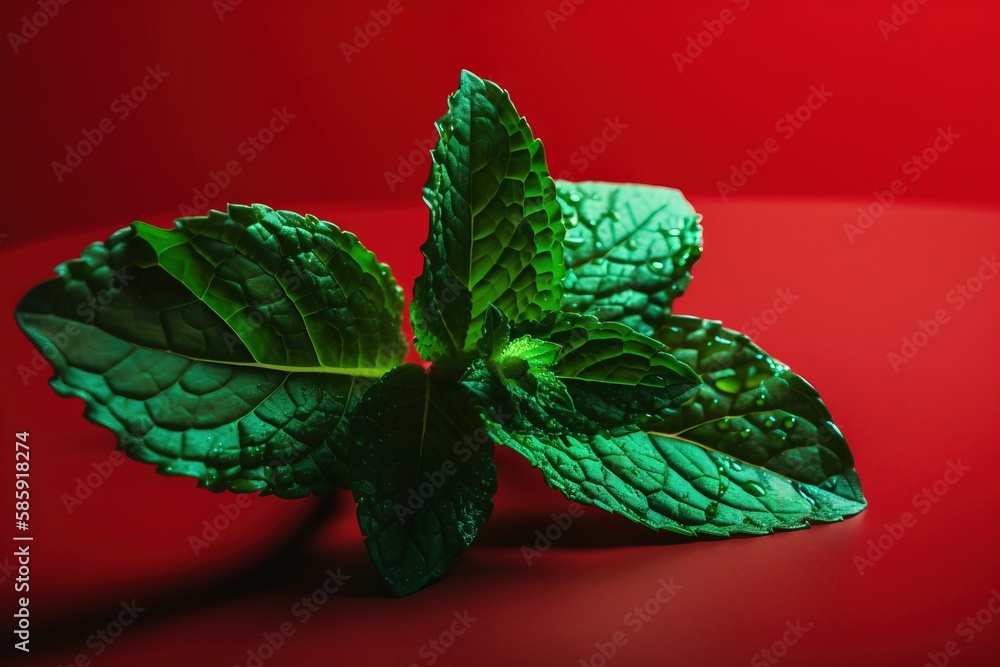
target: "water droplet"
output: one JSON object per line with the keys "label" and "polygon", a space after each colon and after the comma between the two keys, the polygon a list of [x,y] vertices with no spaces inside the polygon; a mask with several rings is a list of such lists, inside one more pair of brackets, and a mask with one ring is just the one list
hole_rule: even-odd
{"label": "water droplet", "polygon": [[760,497],[765,494],[765,490],[763,486],[756,482],[752,481],[747,481],[739,485],[747,493],[756,497]]}
{"label": "water droplet", "polygon": [[793,486],[800,496],[804,498],[813,508],[817,507],[817,502],[812,496],[807,493],[802,484],[797,482],[793,482]]}
{"label": "water droplet", "polygon": [[669,236],[675,237],[680,235],[681,231],[681,230],[677,228],[671,227],[666,230],[666,234]]}
{"label": "water droplet", "polygon": [[638,243],[634,238],[630,238],[626,243],[626,248],[630,250],[636,250],[638,247]]}
{"label": "water droplet", "polygon": [[728,431],[731,427],[729,418],[725,418],[718,422],[717,425],[718,430],[723,431]]}
{"label": "water droplet", "polygon": [[566,237],[563,244],[572,249],[575,249],[580,247],[585,243],[585,239],[578,237]]}
{"label": "water droplet", "polygon": [[662,272],[665,267],[664,263],[660,261],[652,261],[647,264],[652,272]]}
{"label": "water droplet", "polygon": [[604,246],[604,244],[602,241],[598,240],[599,241],[596,241],[594,245],[596,250],[601,251],[599,250],[603,250]]}
{"label": "water droplet", "polygon": [[764,394],[760,394],[755,400],[755,404],[758,406],[764,406],[766,401],[766,395]]}
{"label": "water droplet", "polygon": [[729,460],[729,464],[732,469],[736,471],[742,471],[742,467],[739,463],[734,460]]}
{"label": "water droplet", "polygon": [[793,416],[788,416],[783,420],[782,424],[785,429],[790,429],[794,427],[797,422],[796,418]]}
{"label": "water droplet", "polygon": [[711,519],[715,517],[718,513],[718,502],[713,501],[705,508],[705,512],[706,518]]}
{"label": "water droplet", "polygon": [[581,201],[581,197],[578,193],[574,192],[569,197],[570,201],[574,203],[578,203]]}
{"label": "water droplet", "polygon": [[778,421],[773,415],[768,417],[764,421],[763,426],[769,429],[774,427]]}
{"label": "water droplet", "polygon": [[741,438],[745,439],[749,438],[752,432],[752,430],[748,427],[743,429],[742,429],[740,433]]}

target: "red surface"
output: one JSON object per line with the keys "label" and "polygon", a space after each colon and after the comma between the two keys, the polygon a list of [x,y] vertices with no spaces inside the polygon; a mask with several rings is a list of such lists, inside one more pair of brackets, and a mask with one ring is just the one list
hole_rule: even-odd
{"label": "red surface", "polygon": [[[522,460],[506,451],[499,454],[500,485],[494,518],[445,580],[407,599],[385,598],[357,531],[349,498],[340,497],[328,518],[317,503],[256,499],[196,558],[187,540],[235,497],[196,490],[189,479],[159,477],[147,466],[127,460],[70,516],[60,498],[113,449],[112,436],[81,419],[81,402],[56,398],[40,375],[23,386],[14,369],[31,358],[31,346],[6,319],[0,365],[6,371],[3,429],[31,431],[33,459],[32,659],[24,664],[68,664],[81,652],[96,665],[247,665],[247,652],[287,621],[296,631],[264,665],[429,664],[434,649],[420,649],[467,609],[477,620],[434,665],[580,664],[621,630],[629,640],[612,660],[615,665],[746,664],[800,620],[808,630],[780,661],[788,665],[920,665],[952,640],[960,650],[954,665],[987,665],[1000,647],[1000,616],[967,643],[958,625],[985,607],[1000,582],[1000,545],[993,534],[997,506],[993,476],[999,463],[996,430],[1000,279],[992,278],[960,310],[948,291],[967,282],[1000,247],[1000,213],[971,206],[896,206],[852,244],[843,230],[863,201],[771,199],[725,204],[695,196],[693,203],[705,216],[706,254],[696,267],[694,283],[678,309],[749,329],[755,316],[771,323],[757,341],[817,385],[852,446],[871,509],[843,523],[759,538],[693,542],[652,532],[590,508],[528,567],[523,552],[569,504]],[[424,235],[425,213],[420,207],[357,209],[329,205],[298,207],[351,228],[392,267],[407,291],[419,269],[418,243]],[[49,274],[49,266],[119,226],[114,224],[4,252],[3,312],[10,313],[20,293]],[[941,308],[950,318],[913,359],[894,372],[886,356]],[[98,657],[88,637],[114,620],[122,603],[134,600],[147,611]],[[306,621],[295,604],[323,583],[327,569],[340,567],[351,579]],[[625,615],[655,594],[662,579],[682,587],[641,629]],[[856,562],[907,511],[915,521],[870,568]],[[797,300],[774,321],[768,314],[777,290],[789,290]],[[951,462],[970,468],[937,498]],[[10,591],[4,588],[4,617],[9,619]],[[937,501],[918,499],[926,487]]]}
{"label": "red surface", "polygon": [[[779,665],[922,665],[956,641],[949,665],[983,665],[1000,652],[1000,618],[969,637],[958,625],[984,608],[1000,581],[994,474],[999,464],[996,428],[1000,280],[992,279],[971,300],[952,292],[1000,250],[1000,49],[997,2],[562,2],[454,3],[401,0],[403,10],[349,63],[339,47],[389,2],[243,2],[220,17],[212,0],[69,2],[15,50],[10,41],[38,11],[39,0],[14,0],[0,4],[0,193],[4,214],[0,227],[0,429],[32,431],[32,665],[70,664],[80,653],[94,665],[247,665],[248,651],[288,620],[297,631],[265,665],[432,664],[423,646],[465,609],[478,619],[434,665],[599,663],[594,648],[624,630],[629,640],[608,664],[769,664],[758,652],[781,640],[787,622],[814,623]],[[694,542],[649,533],[623,520],[589,509],[529,568],[522,553],[568,504],[516,456],[499,452],[500,486],[494,518],[446,580],[408,599],[385,599],[354,526],[352,503],[256,499],[197,557],[188,542],[234,498],[196,490],[191,479],[159,477],[143,464],[125,461],[70,515],[62,498],[112,454],[113,437],[82,419],[80,401],[58,399],[46,385],[47,369],[23,383],[18,368],[33,363],[32,348],[8,317],[19,297],[58,262],[150,210],[167,212],[149,221],[166,224],[179,210],[253,201],[319,214],[357,232],[408,288],[417,272],[427,216],[418,204],[427,162],[391,188],[385,179],[430,135],[463,66],[504,85],[544,142],[552,173],[563,177],[659,183],[681,188],[706,217],[706,252],[678,311],[716,318],[744,330],[818,386],[853,448],[871,509],[845,523],[763,538]],[[328,567],[341,567],[352,579],[304,625],[291,606],[322,584]],[[623,616],[654,594],[662,577],[684,587],[638,634]],[[52,165],[107,117],[115,127],[72,172],[57,178]],[[133,599],[147,611],[100,655],[91,637]],[[948,320],[896,373],[887,358],[941,309]],[[916,521],[863,576],[856,562],[907,511]],[[0,550],[1,634],[9,640],[14,558]],[[125,117],[119,99],[159,65],[170,75]],[[285,106],[294,117],[263,151],[239,147]],[[718,184],[763,150],[768,159],[722,202]],[[813,86],[833,94],[790,134],[783,117],[809,101]],[[958,460],[970,469],[933,504],[918,496],[935,485]],[[229,160],[240,170],[214,197],[194,198]],[[627,126],[589,162],[580,147],[598,140],[609,121]],[[679,72],[672,55],[688,48],[688,39],[710,42]],[[852,241],[843,226],[858,223],[860,206],[876,215],[869,229]],[[778,289],[799,297],[788,310],[771,320]],[[716,37],[705,33],[727,9],[733,18]],[[894,204],[881,216],[877,207],[897,182]],[[935,160],[925,171],[912,160],[927,149]],[[10,498],[10,474],[2,473],[0,498]],[[577,8],[550,24],[560,6]]]}
{"label": "red surface", "polygon": [[[667,183],[691,194],[717,194],[717,183],[772,137],[780,147],[733,197],[773,193],[868,196],[900,176],[904,163],[932,144],[939,127],[952,127],[962,139],[909,189],[908,197],[997,202],[1000,197],[1000,77],[1000,3],[885,0],[870,2],[669,1],[520,0],[498,3],[399,0],[402,10],[348,63],[341,50],[390,0],[307,2],[267,0],[114,0],[68,3],[15,53],[7,33],[21,30],[40,0],[8,0],[0,5],[0,142],[0,191],[11,245],[26,241],[35,234],[125,219],[150,211],[176,212],[233,159],[241,171],[208,205],[254,200],[280,207],[303,201],[358,200],[400,203],[417,202],[427,164],[391,191],[384,176],[428,139],[463,66],[504,85],[544,141],[554,174],[566,171],[568,178]],[[107,117],[115,128],[74,171],[58,180],[52,166]],[[263,152],[240,152],[239,145],[268,124],[274,106],[296,116]],[[813,86],[825,86],[833,95],[801,128],[775,125],[809,99]],[[143,82],[148,65],[170,74],[133,109],[114,101]],[[607,119],[628,125],[599,156],[589,162],[580,147],[598,139]],[[696,57],[679,72],[672,55],[690,50]],[[574,9],[564,21],[550,19],[561,4]],[[704,24],[718,31],[723,11],[733,14],[716,38]],[[917,12],[894,16],[894,5],[912,5]],[[220,16],[215,6],[228,2],[239,5]],[[688,38],[706,43],[700,56]],[[899,30],[879,28],[895,17]]]}

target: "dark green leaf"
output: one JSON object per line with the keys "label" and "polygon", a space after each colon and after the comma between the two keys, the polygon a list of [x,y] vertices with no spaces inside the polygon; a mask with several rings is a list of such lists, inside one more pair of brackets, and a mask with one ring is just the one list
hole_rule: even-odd
{"label": "dark green leaf", "polygon": [[350,234],[317,219],[259,206],[231,206],[228,213],[179,220],[172,231],[137,223],[84,250],[81,258],[56,267],[58,277],[36,286],[19,304],[16,315],[19,326],[51,363],[56,373],[50,383],[59,395],[84,399],[87,418],[113,431],[130,457],[157,465],[160,472],[196,477],[210,490],[257,491],[293,498],[346,485],[347,418],[366,384],[402,360],[407,348],[399,330],[402,296],[388,270]]}
{"label": "dark green leaf", "polygon": [[702,233],[699,216],[678,190],[644,185],[586,182],[576,183],[558,181],[556,185],[567,233],[564,240],[566,272],[562,307],[566,310],[594,315],[603,320],[621,322],[644,334],[651,334],[662,317],[670,313],[673,300],[683,293],[691,279],[690,269],[701,254]]}
{"label": "dark green leaf", "polygon": [[453,560],[467,548],[491,514],[497,474],[492,459],[493,446],[467,397],[456,384],[433,381],[420,366],[409,364],[390,371],[366,393],[352,421],[352,431],[359,444],[351,452],[351,484],[358,507],[358,519],[371,556],[389,588],[397,595],[408,595],[443,576]]}
{"label": "dark green leaf", "polygon": [[492,303],[515,321],[538,318],[558,308],[562,295],[564,230],[552,180],[547,171],[543,147],[514,108],[507,93],[494,84],[463,71],[458,91],[449,97],[449,112],[436,123],[440,139],[432,154],[431,174],[424,189],[424,198],[430,209],[430,232],[422,249],[425,259],[423,272],[415,285],[411,312],[417,349],[425,359],[445,364],[473,356],[487,308]]}
{"label": "dark green leaf", "polygon": [[586,415],[589,425],[550,407],[542,394],[519,390],[477,361],[464,379],[480,398],[481,405],[510,406],[514,417],[506,422],[484,418],[498,443],[512,447],[541,469],[548,483],[574,501],[595,505],[655,529],[667,529],[686,534],[758,534],[807,526],[810,521],[835,521],[862,511],[866,505],[847,445],[813,388],[740,335],[721,328],[718,323],[672,316],[660,335],[676,358],[692,365],[705,380],[695,397],[673,414],[662,412],[640,423],[641,430],[624,428],[603,409],[590,409],[574,395],[578,415]]}

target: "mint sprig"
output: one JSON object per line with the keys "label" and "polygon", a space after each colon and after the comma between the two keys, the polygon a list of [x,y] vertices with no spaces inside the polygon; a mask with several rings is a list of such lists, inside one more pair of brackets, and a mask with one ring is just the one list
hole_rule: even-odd
{"label": "mint sprig", "polygon": [[[442,119],[424,196],[431,213],[422,273],[414,287],[411,311],[416,349],[431,365],[401,364],[408,346],[401,333],[402,295],[390,272],[353,235],[318,219],[254,204],[179,220],[170,231],[136,222],[55,269],[58,276],[33,288],[17,306],[16,322],[54,367],[53,390],[86,401],[85,417],[117,433],[122,450],[166,474],[188,475],[210,490],[271,494],[292,498],[350,488],[372,559],[392,593],[405,596],[440,578],[489,519],[497,478],[492,456],[494,441],[521,454],[569,499],[621,514],[646,526],[692,535],[762,534],[852,516],[866,507],[850,450],[815,389],[744,336],[711,321],[673,314],[673,300],[684,292],[701,249],[700,217],[677,190],[644,185],[555,182],[549,174],[542,146],[502,89],[465,71]],[[84,306],[116,279],[113,298],[99,310]]]}

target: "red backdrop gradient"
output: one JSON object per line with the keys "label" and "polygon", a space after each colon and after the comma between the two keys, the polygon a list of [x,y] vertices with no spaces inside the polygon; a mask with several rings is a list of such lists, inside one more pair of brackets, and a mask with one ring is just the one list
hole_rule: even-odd
{"label": "red backdrop gradient", "polygon": [[[952,128],[962,138],[931,172],[910,187],[907,197],[997,202],[1000,171],[999,3],[903,2],[915,14],[893,14],[894,2],[621,2],[564,0],[487,3],[398,0],[400,9],[365,47],[345,58],[343,49],[389,1],[321,2],[244,1],[228,11],[218,9],[236,0],[70,1],[25,43],[7,34],[25,32],[23,19],[38,11],[37,0],[13,0],[0,6],[2,85],[0,188],[10,243],[75,226],[177,210],[231,160],[240,161],[241,173],[208,203],[259,201],[278,206],[313,200],[412,202],[419,196],[424,170],[390,190],[385,178],[431,131],[464,67],[513,90],[516,103],[545,143],[552,172],[583,178],[670,184],[690,194],[717,193],[717,183],[772,136],[781,146],[736,194],[781,193],[868,196],[900,176],[904,162],[931,145],[939,128]],[[274,141],[250,163],[237,147],[268,124],[275,106],[295,116]],[[115,127],[71,173],[55,174],[52,162],[65,162],[67,151],[107,117]],[[812,86],[824,86],[833,95],[793,136],[775,130],[775,123],[807,101]],[[580,147],[599,137],[608,118],[625,126],[612,145],[585,167]],[[143,82],[148,65],[169,75],[133,109],[114,102]],[[673,54],[696,55],[679,71]]]}
{"label": "red backdrop gradient", "polygon": [[[248,665],[266,635],[291,619],[297,631],[262,665],[594,665],[631,608],[646,602],[665,577],[684,587],[607,665],[767,664],[796,665],[991,665],[1000,650],[1000,596],[1000,545],[995,536],[1000,350],[1000,281],[990,259],[1000,252],[1000,2],[765,2],[758,0],[693,2],[364,0],[358,2],[9,0],[0,6],[0,272],[0,427],[4,438],[27,427],[32,433],[32,665],[69,665],[79,656],[95,665]],[[208,548],[190,545],[235,497],[195,490],[192,479],[157,476],[147,465],[110,462],[115,438],[81,418],[82,402],[57,398],[46,384],[50,370],[24,376],[34,351],[9,317],[20,296],[83,246],[138,218],[164,225],[184,210],[254,202],[319,214],[356,232],[408,289],[418,272],[427,216],[419,201],[426,170],[425,148],[463,67],[506,87],[545,145],[551,171],[564,178],[646,182],[680,187],[705,218],[705,254],[678,309],[739,327],[818,386],[852,446],[870,509],[843,523],[763,538],[693,541],[652,533],[590,507],[530,566],[522,553],[568,504],[511,451],[497,452],[500,486],[493,519],[444,581],[402,601],[386,597],[361,543],[349,495],[337,495],[330,515],[320,502],[251,497]],[[352,578],[304,625],[289,609],[339,567]],[[0,626],[6,665],[14,600],[12,555],[0,550]],[[443,654],[425,648],[467,607],[479,620]],[[92,640],[133,598],[145,611],[114,643]],[[11,451],[0,458],[0,545],[8,543]],[[891,358],[941,311],[947,317],[912,358],[894,366]],[[968,641],[957,626],[978,613],[990,616]],[[795,304],[778,316],[771,304],[789,291]],[[783,640],[798,620],[810,628],[792,644]],[[897,538],[895,526],[908,511],[917,522]],[[955,481],[951,465],[969,467]]]}

